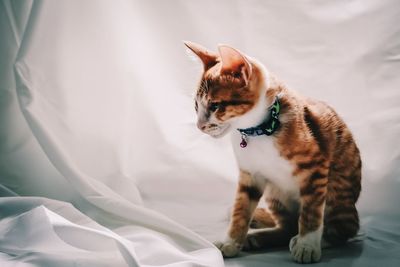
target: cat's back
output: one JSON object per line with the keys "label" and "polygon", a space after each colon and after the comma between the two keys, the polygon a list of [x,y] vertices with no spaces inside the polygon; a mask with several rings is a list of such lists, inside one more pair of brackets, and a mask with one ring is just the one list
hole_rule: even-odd
{"label": "cat's back", "polygon": [[329,156],[332,161],[337,161],[339,157],[345,157],[352,160],[350,162],[360,160],[359,151],[351,131],[342,118],[336,111],[335,109],[325,102],[320,100],[316,100],[311,98],[305,98],[302,112],[306,130],[310,132],[312,137],[317,143],[321,151],[322,152]]}
{"label": "cat's back", "polygon": [[293,114],[286,117],[286,121],[281,130],[277,135],[277,143],[282,155],[300,168],[308,166],[302,162],[318,162],[317,158],[322,157],[329,162],[331,177],[331,182],[335,182],[340,177],[350,182],[355,189],[355,193],[357,199],[360,188],[361,172],[361,159],[360,152],[350,129],[338,113],[326,102],[306,97],[293,93],[289,90],[285,90],[286,97],[282,98],[283,106],[282,114]]}

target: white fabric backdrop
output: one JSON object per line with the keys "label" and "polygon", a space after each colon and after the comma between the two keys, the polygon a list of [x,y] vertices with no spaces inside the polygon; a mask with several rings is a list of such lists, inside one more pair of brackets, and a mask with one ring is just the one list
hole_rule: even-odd
{"label": "white fabric backdrop", "polygon": [[[71,266],[75,263],[85,266],[224,266],[220,253],[208,242],[223,236],[235,188],[237,170],[228,140],[214,140],[196,130],[192,96],[202,67],[190,59],[181,41],[192,40],[215,50],[217,43],[228,43],[257,58],[292,87],[304,94],[325,100],[335,107],[351,128],[360,147],[364,164],[363,191],[359,204],[365,231],[379,240],[376,244],[369,239],[363,251],[349,256],[359,258],[358,264],[372,264],[388,251],[383,244],[400,244],[394,232],[400,230],[396,221],[400,216],[399,202],[400,148],[397,143],[400,132],[400,2],[395,0],[339,1],[91,1],[19,1],[1,0],[0,8],[0,195],[5,197],[0,200],[0,266],[7,266],[19,262],[24,266]],[[281,263],[290,264],[288,251],[256,255],[254,259],[274,264]],[[230,266],[241,266],[247,262],[245,257],[225,263]],[[390,236],[383,235],[375,225],[384,225]],[[386,257],[398,263],[399,257]],[[400,255],[398,248],[389,255]]]}

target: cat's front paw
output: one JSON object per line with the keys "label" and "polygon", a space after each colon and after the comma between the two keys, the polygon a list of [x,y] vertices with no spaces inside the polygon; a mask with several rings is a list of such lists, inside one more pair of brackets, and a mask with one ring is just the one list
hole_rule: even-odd
{"label": "cat's front paw", "polygon": [[301,237],[298,235],[292,238],[289,245],[290,250],[293,260],[299,263],[309,263],[316,262],[320,261],[321,257],[321,248],[320,243],[315,241],[315,240],[310,239]]}
{"label": "cat's front paw", "polygon": [[234,257],[238,255],[240,251],[241,247],[241,246],[233,241],[228,241],[226,242],[214,242],[214,244],[221,252],[224,257]]}

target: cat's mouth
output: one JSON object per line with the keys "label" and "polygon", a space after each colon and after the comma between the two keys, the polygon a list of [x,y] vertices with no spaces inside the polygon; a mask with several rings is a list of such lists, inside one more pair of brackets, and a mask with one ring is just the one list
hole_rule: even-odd
{"label": "cat's mouth", "polygon": [[222,125],[224,126],[219,126],[213,127],[207,130],[205,133],[213,137],[214,138],[220,138],[226,135],[227,132],[229,131],[230,125]]}

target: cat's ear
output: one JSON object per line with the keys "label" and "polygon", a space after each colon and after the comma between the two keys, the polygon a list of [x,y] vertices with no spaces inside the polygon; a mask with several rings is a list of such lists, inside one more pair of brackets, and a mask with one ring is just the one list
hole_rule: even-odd
{"label": "cat's ear", "polygon": [[200,58],[203,63],[205,71],[217,63],[217,59],[218,55],[208,50],[202,46],[198,44],[188,41],[184,41],[184,44]]}
{"label": "cat's ear", "polygon": [[244,79],[247,84],[250,78],[252,71],[252,67],[250,63],[247,59],[246,56],[237,50],[229,46],[225,45],[219,45],[218,48],[222,63],[221,70],[220,69],[221,74],[228,74],[240,77]]}

